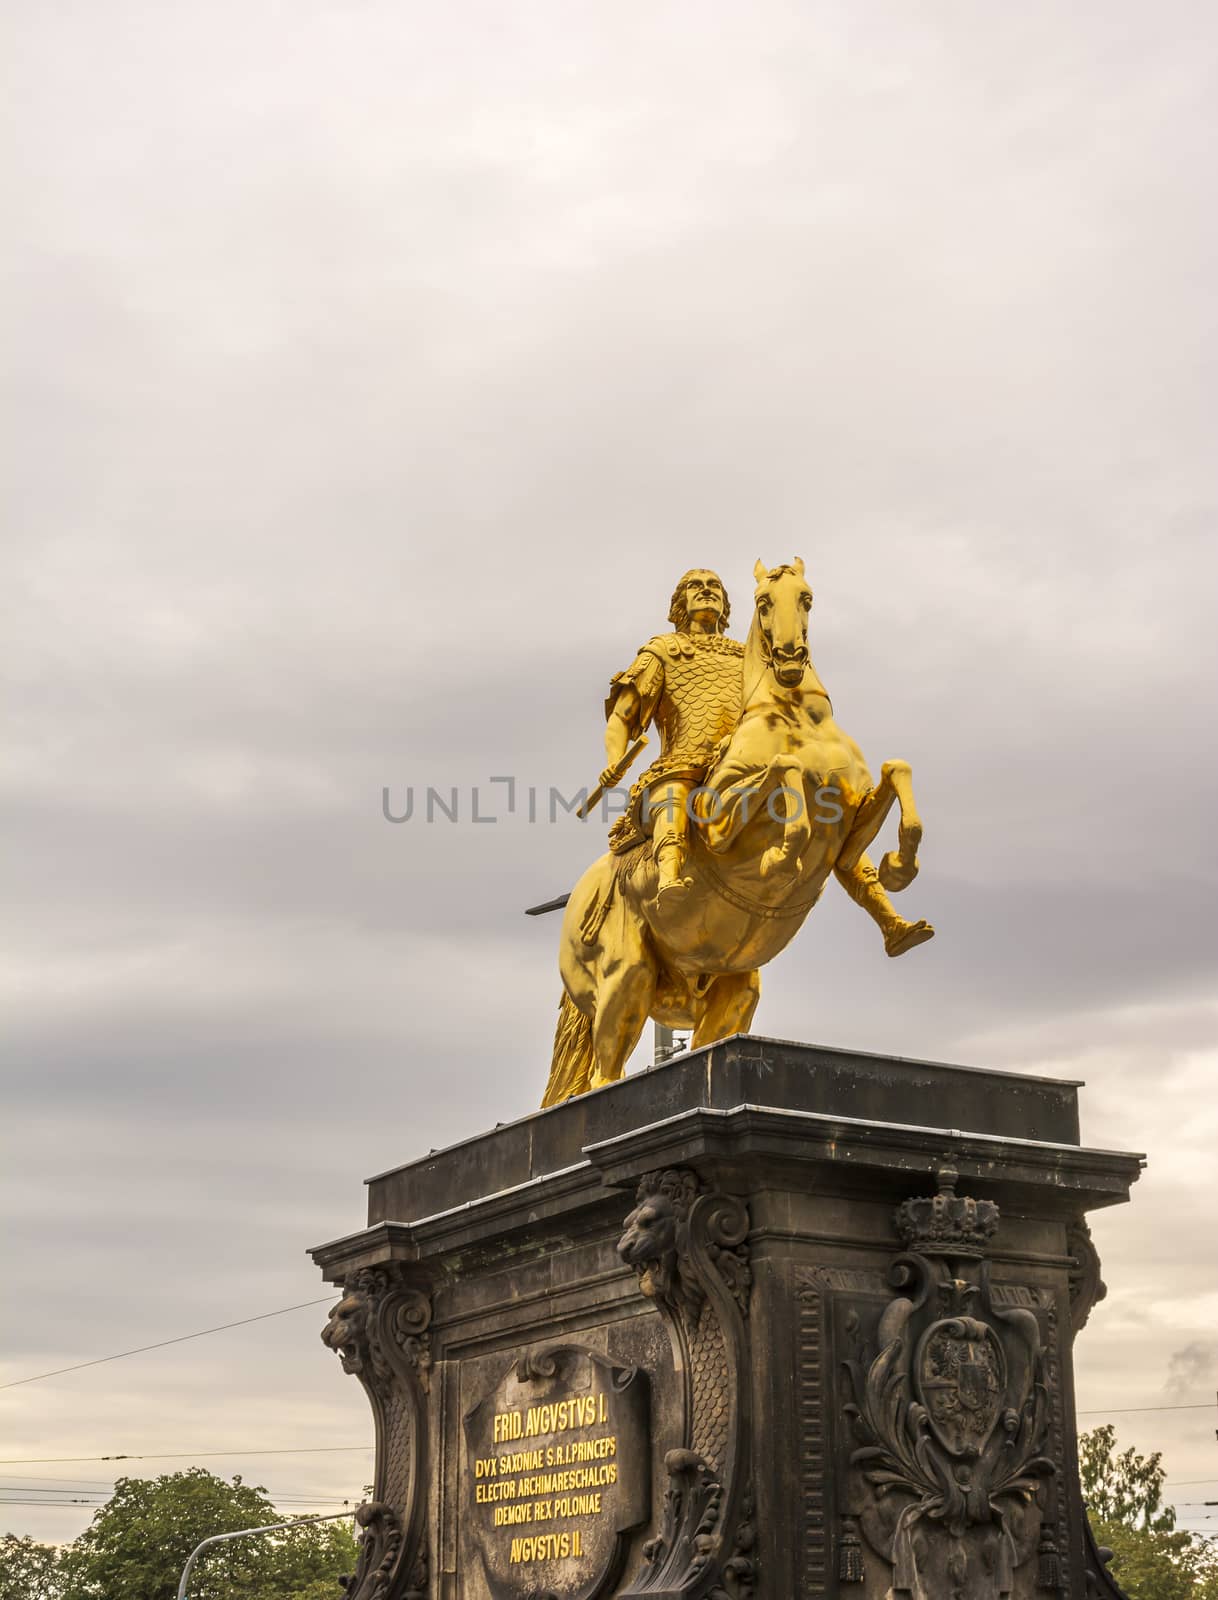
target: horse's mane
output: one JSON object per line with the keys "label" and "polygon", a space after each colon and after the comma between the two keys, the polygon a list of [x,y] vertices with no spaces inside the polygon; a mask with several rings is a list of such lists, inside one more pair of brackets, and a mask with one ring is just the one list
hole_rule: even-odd
{"label": "horse's mane", "polygon": [[756,606],[754,606],[751,623],[745,643],[742,664],[742,712],[748,708],[753,697],[769,670],[769,658],[764,647]]}

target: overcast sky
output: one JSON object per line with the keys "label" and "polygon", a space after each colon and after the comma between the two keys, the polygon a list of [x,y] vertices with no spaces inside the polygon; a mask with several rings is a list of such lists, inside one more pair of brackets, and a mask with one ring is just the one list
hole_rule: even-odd
{"label": "overcast sky", "polygon": [[[1082,1078],[1085,1139],[1150,1155],[1134,1204],[1094,1219],[1111,1291],[1078,1348],[1084,1409],[1212,1402],[1217,1382],[1214,679],[1215,119],[1218,22],[1204,0],[922,0],[457,4],[304,0],[47,0],[7,11],[6,554],[0,589],[10,713],[3,753],[6,949],[3,961],[7,1316],[0,1376],[10,1380],[325,1295],[304,1249],[363,1224],[364,1176],[533,1109],[545,1084],[557,993],[556,919],[524,920],[522,907],[565,890],[600,847],[600,826],[469,823],[468,786],[497,773],[570,792],[600,771],[604,682],[663,621],[674,578],[694,563],[721,571],[745,631],[753,563],[804,557],[815,593],[812,653],[839,715],[871,760],[910,759],[926,825],[922,874],[901,909],[936,922],[936,941],[892,963],[870,922],[833,887],[790,950],[765,972],[758,1033]],[[3,1500],[113,1479],[114,1467],[41,1459],[191,1452],[368,1446],[364,1397],[317,1338],[326,1306],[5,1393]],[[1180,1502],[1218,1499],[1213,1410],[1113,1414],[1122,1443],[1163,1450]],[[268,1485],[288,1510],[362,1490],[368,1448],[337,1454],[207,1456],[205,1464]],[[413,785],[463,786],[462,822],[386,824],[380,796]],[[65,1539],[90,1511],[4,1505],[0,1528]]]}

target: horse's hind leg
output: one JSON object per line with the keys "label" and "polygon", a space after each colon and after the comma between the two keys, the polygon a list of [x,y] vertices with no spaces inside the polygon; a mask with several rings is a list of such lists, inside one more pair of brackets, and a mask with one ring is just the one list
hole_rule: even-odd
{"label": "horse's hind leg", "polygon": [[696,1048],[748,1031],[760,997],[760,973],[754,970],[745,973],[720,975],[710,984],[701,1003],[701,1009],[692,1038],[692,1047]]}
{"label": "horse's hind leg", "polygon": [[898,892],[910,884],[918,873],[917,849],[922,837],[922,826],[913,796],[910,766],[905,761],[888,761],[882,767],[880,781],[859,806],[851,830],[834,864],[840,873],[851,875],[882,826],[894,802],[899,803],[901,817],[898,838],[898,849],[884,856],[878,874],[879,883],[890,892]]}
{"label": "horse's hind leg", "polygon": [[655,993],[657,973],[651,954],[641,943],[639,949],[624,960],[615,960],[611,974],[600,976],[592,1032],[592,1042],[596,1062],[588,1088],[595,1089],[618,1080],[622,1075],[626,1061],[637,1044],[650,1014]]}

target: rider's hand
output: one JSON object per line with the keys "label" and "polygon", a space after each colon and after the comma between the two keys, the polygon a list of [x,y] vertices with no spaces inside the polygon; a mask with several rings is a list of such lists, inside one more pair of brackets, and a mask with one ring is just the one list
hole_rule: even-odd
{"label": "rider's hand", "polygon": [[617,779],[617,775],[613,767],[606,767],[598,779],[598,785],[603,789],[611,789],[615,784]]}

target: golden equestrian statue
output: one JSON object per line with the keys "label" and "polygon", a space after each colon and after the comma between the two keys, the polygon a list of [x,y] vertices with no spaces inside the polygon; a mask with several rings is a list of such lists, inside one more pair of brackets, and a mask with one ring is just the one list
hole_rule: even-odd
{"label": "golden equestrian statue", "polygon": [[[811,662],[807,639],[812,593],[799,560],[770,569],[756,562],[753,619],[744,645],[725,636],[731,605],[717,574],[697,568],[680,579],[668,615],[675,631],[652,638],[611,685],[607,712],[605,789],[621,778],[653,722],[661,737],[660,756],[633,786],[627,811],[610,832],[610,849],[584,873],[568,899],[561,933],[560,969],[564,987],[544,1107],[619,1079],[649,1016],[668,1027],[692,1030],[695,1048],[748,1030],[760,995],[760,968],[785,948],[817,901],[830,873],[879,925],[888,956],[900,955],[934,936],[929,922],[903,920],[887,897],[914,881],[921,831],[907,762],[885,761],[875,785],[858,745],[835,723],[831,702]],[[899,807],[898,844],[876,868],[866,854],[895,802]]]}

